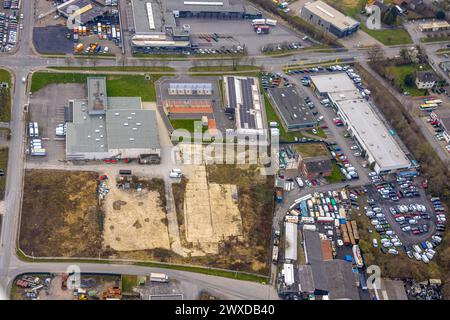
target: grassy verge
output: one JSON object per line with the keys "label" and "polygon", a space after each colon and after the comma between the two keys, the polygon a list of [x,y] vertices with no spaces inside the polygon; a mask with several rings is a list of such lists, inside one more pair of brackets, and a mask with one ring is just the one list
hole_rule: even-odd
{"label": "grassy verge", "polygon": [[314,134],[311,129],[306,132],[310,134],[310,135],[314,135],[316,136],[324,139],[328,137],[327,136],[323,129],[320,127],[316,127],[317,133],[318,134]]}
{"label": "grassy verge", "polygon": [[450,40],[450,36],[440,36],[438,37],[425,37],[420,39],[420,42],[425,43],[441,42],[448,41]]}
{"label": "grassy verge", "polygon": [[138,279],[136,275],[122,275],[121,277],[122,287],[122,291],[125,292],[134,292],[132,291],[137,285],[137,283]]}
{"label": "grassy verge", "polygon": [[342,179],[344,179],[344,177],[335,161],[332,161],[332,172],[331,176],[325,178],[330,183],[335,183],[342,182]]}
{"label": "grassy verge", "polygon": [[235,279],[240,280],[256,282],[263,283],[267,283],[268,278],[266,277],[250,274],[243,273],[235,271],[231,271],[211,269],[199,267],[189,266],[168,265],[156,263],[146,262],[140,262],[135,265],[150,267],[170,269],[197,273],[222,277]]}
{"label": "grassy verge", "polygon": [[367,33],[371,36],[385,45],[398,45],[409,44],[413,43],[412,39],[407,30],[400,28],[396,29],[392,29],[372,30],[366,27],[365,25],[361,24],[361,29]]}
{"label": "grassy verge", "polygon": [[229,66],[201,66],[191,67],[188,72],[219,72],[223,71],[227,72],[242,71],[258,71],[262,70],[260,68],[256,66],[246,65],[243,65],[239,66],[235,66],[237,67]]}
{"label": "grassy verge", "polygon": [[[155,83],[162,75],[157,74],[151,76],[151,80],[146,80],[142,75],[105,75],[99,74],[95,76],[105,76],[107,79],[107,95],[113,97],[133,97],[140,96],[143,101],[156,101],[156,96]],[[58,83],[86,83],[86,79],[92,75],[77,73],[62,73],[38,72],[33,74],[31,89],[33,93],[51,84]]]}
{"label": "grassy verge", "polygon": [[115,67],[111,66],[87,67],[83,67],[75,66],[71,67],[65,66],[67,67],[49,67],[49,69],[58,70],[75,71],[79,70],[80,71],[104,71],[127,72],[173,72],[174,68],[166,66],[127,66],[123,67],[119,66]]}
{"label": "grassy verge", "polygon": [[11,86],[12,84],[11,75],[7,70],[1,69],[0,70],[0,82],[4,82],[8,84],[8,88],[3,89],[0,89],[0,121],[3,122],[9,122],[11,118]]}
{"label": "grassy verge", "polygon": [[9,149],[7,148],[4,148],[0,149],[0,169],[4,170],[5,175],[0,177],[0,200],[3,200],[5,192],[6,180],[8,161]]}

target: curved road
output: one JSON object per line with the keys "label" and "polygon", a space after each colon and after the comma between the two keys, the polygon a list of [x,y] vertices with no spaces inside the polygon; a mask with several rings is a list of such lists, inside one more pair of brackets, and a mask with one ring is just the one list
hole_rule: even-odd
{"label": "curved road", "polygon": [[[28,85],[22,82],[22,78],[27,78],[31,72],[51,66],[67,66],[67,61],[63,58],[49,58],[36,55],[32,43],[32,30],[34,22],[34,1],[23,1],[24,27],[19,37],[19,48],[13,55],[0,55],[0,65],[9,69],[13,75],[14,80],[13,91],[13,105],[10,126],[12,134],[10,142],[8,169],[5,199],[5,213],[3,218],[0,242],[0,287],[9,288],[14,278],[21,273],[30,272],[64,272],[69,263],[32,263],[21,261],[16,254],[16,240],[21,208],[24,166],[25,162],[24,151],[26,140],[24,118],[24,107],[28,102]],[[187,272],[164,269],[163,272],[178,279],[222,293],[229,298],[240,299],[278,299],[273,287],[267,285]],[[358,61],[366,61],[366,50],[359,49],[336,53],[324,52],[303,52],[287,57],[280,57],[260,56],[254,57],[257,65],[264,66],[265,70],[279,72],[288,64],[297,61],[305,61],[309,63],[317,63],[337,59],[347,59],[352,58]],[[83,272],[106,273],[147,274],[152,271],[163,271],[156,268],[151,268],[126,265],[84,263],[79,264]],[[169,63],[179,73],[186,73],[193,64],[191,60],[176,60]],[[96,66],[122,66],[120,60],[100,59],[96,61]],[[128,56],[124,62],[131,66],[148,65],[145,61]],[[399,48],[385,48],[386,55],[391,56],[398,54]],[[72,66],[80,64],[79,59],[73,59]],[[93,62],[88,60],[82,65],[89,66]],[[233,63],[229,60],[225,60],[224,65]]]}

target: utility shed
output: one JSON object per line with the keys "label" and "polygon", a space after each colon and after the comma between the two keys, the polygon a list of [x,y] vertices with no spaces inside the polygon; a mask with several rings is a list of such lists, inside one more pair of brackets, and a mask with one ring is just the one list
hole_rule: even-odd
{"label": "utility shed", "polygon": [[296,261],[297,259],[297,224],[286,222],[285,225],[285,259],[287,260]]}

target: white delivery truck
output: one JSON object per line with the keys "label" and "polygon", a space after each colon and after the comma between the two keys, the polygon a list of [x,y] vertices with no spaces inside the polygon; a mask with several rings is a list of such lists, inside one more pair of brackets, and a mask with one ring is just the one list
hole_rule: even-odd
{"label": "white delivery truck", "polygon": [[150,276],[150,281],[155,282],[169,282],[169,278],[166,274],[160,273],[151,273]]}

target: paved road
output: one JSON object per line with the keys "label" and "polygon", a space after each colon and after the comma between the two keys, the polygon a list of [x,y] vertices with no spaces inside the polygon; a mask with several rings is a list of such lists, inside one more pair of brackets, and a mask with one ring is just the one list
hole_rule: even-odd
{"label": "paved road", "polygon": [[[8,287],[15,276],[24,272],[60,272],[65,270],[65,265],[60,263],[27,263],[19,260],[16,255],[16,237],[20,216],[24,164],[25,130],[23,108],[27,102],[29,89],[26,84],[22,83],[21,79],[28,76],[30,72],[52,66],[65,66],[67,61],[63,58],[51,58],[35,55],[32,43],[32,33],[34,6],[34,1],[23,1],[24,27],[20,35],[19,48],[13,55],[0,55],[0,65],[5,66],[13,73],[14,77],[12,118],[10,125],[12,133],[9,152],[8,174],[6,184],[5,206],[6,212],[3,219],[0,242],[0,286]],[[227,279],[180,271],[164,270],[168,274],[177,278],[221,292],[235,298],[250,299],[271,299],[277,297],[272,287],[253,283]],[[357,49],[337,53],[317,52],[302,52],[286,57],[255,56],[256,65],[260,65],[270,71],[281,71],[286,65],[302,61],[310,63],[318,63],[332,59],[346,59],[353,58],[358,61],[363,61],[367,59],[365,50]],[[81,264],[82,270],[86,272],[147,274],[158,269],[131,266],[96,264]],[[186,73],[193,64],[193,60],[172,60],[169,65],[176,69],[176,73]],[[122,66],[121,60],[99,59],[95,66]],[[148,65],[141,59],[128,57],[125,63],[132,66]],[[398,54],[399,47],[393,47],[385,48],[386,56],[393,56]],[[232,65],[232,60],[224,60],[222,65]],[[93,61],[87,60],[82,65],[87,66],[92,65]],[[275,215],[279,217],[284,209],[280,207]],[[72,66],[80,64],[79,59],[74,59]],[[340,188],[347,183],[335,185],[332,188]],[[330,187],[322,186],[316,189],[322,191]],[[285,201],[286,204],[294,200],[287,197]],[[168,60],[161,60],[160,63],[166,63]]]}

